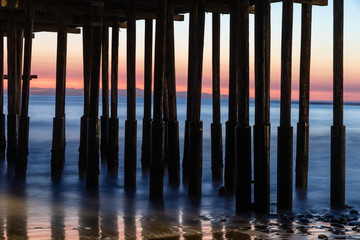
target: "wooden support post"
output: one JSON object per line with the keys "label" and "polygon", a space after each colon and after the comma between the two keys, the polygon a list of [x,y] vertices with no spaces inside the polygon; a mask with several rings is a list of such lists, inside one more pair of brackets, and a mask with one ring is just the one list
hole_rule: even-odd
{"label": "wooden support post", "polygon": [[211,125],[211,162],[212,176],[212,180],[215,181],[221,182],[223,178],[223,168],[222,131],[222,127],[220,115],[220,51],[220,11],[212,13],[212,40],[213,38],[212,47],[212,67],[213,81],[212,85],[213,115],[213,122]]}
{"label": "wooden support post", "polygon": [[193,41],[194,53],[192,54],[193,60],[192,59],[193,67],[189,75],[193,78],[191,109],[192,109],[189,125],[189,147],[187,152],[189,161],[191,164],[189,171],[189,178],[188,195],[192,198],[200,198],[202,190],[202,151],[203,129],[203,123],[200,119],[201,101],[202,78],[203,62],[204,35],[205,13],[205,0],[194,0],[190,16],[190,24],[193,24],[194,31],[190,37],[190,41]]}
{"label": "wooden support post", "polygon": [[98,119],[99,111],[99,95],[100,75],[101,55],[102,35],[103,13],[103,7],[104,3],[103,0],[98,1],[93,1],[92,4],[93,12],[91,20],[92,34],[91,47],[92,51],[91,56],[91,74],[89,104],[89,117],[87,123],[87,166],[86,185],[88,189],[98,187],[99,173],[99,117]]}
{"label": "wooden support post", "polygon": [[150,190],[149,195],[151,200],[163,200],[163,187],[164,165],[164,124],[162,116],[163,104],[163,95],[165,71],[166,32],[167,0],[158,0],[157,3],[156,31],[155,40],[155,57],[154,80],[154,94],[153,117],[151,128],[151,150],[150,173]]}
{"label": "wooden support post", "polygon": [[296,189],[306,190],[308,181],[309,135],[309,103],[310,71],[311,49],[311,30],[312,8],[312,4],[302,4],[302,13],[301,36],[301,48],[300,71],[299,103],[299,121],[297,124],[297,136],[296,159]]}
{"label": "wooden support post", "polygon": [[226,192],[229,196],[235,194],[236,167],[235,166],[235,129],[237,122],[237,87],[238,70],[237,66],[238,60],[238,51],[237,47],[238,43],[238,27],[236,22],[237,14],[238,16],[236,5],[238,0],[232,0],[230,4],[231,4],[230,23],[230,45],[229,76],[229,97],[228,116],[228,120],[226,123],[226,131],[225,154],[225,177],[224,175]]}
{"label": "wooden support post", "polygon": [[16,61],[17,75],[16,79],[17,83],[16,86],[17,90],[16,97],[16,113],[18,117],[20,116],[21,112],[21,90],[22,70],[22,66],[23,50],[23,46],[24,30],[20,27],[19,27],[15,30],[17,30],[16,39],[16,45],[17,63]]}
{"label": "wooden support post", "polygon": [[143,123],[142,142],[142,146],[141,161],[143,170],[148,170],[150,166],[150,139],[151,115],[152,81],[152,49],[153,27],[153,19],[145,19],[145,45],[144,68],[144,110]]}
{"label": "wooden support post", "polygon": [[81,118],[80,127],[80,135],[79,158],[79,163],[78,161],[80,175],[84,175],[86,171],[87,165],[87,123],[89,115],[90,107],[90,90],[91,74],[92,56],[91,52],[92,44],[92,31],[90,23],[91,21],[89,16],[84,18],[83,33],[83,66],[84,88],[84,113]]}
{"label": "wooden support post", "polygon": [[169,182],[170,186],[177,188],[180,184],[180,164],[179,141],[179,124],[177,118],[176,91],[175,59],[174,38],[174,24],[173,20],[174,16],[174,9],[173,0],[168,0],[167,5],[166,39],[166,73],[168,93],[169,109],[169,118],[167,124],[168,150],[168,166]]}
{"label": "wooden support post", "polygon": [[101,127],[101,143],[100,148],[101,150],[102,164],[105,164],[107,159],[109,136],[109,78],[108,74],[109,70],[109,27],[104,25],[102,33],[102,67],[102,115],[100,119]]}
{"label": "wooden support post", "polygon": [[118,171],[118,167],[119,163],[118,156],[119,147],[118,143],[119,125],[119,120],[117,116],[118,98],[118,58],[119,36],[119,25],[117,20],[114,20],[112,24],[112,43],[111,66],[111,117],[109,123],[109,143],[108,166],[108,173],[116,175]]}
{"label": "wooden support post", "polygon": [[247,212],[251,209],[251,174],[252,176],[251,167],[251,128],[249,125],[249,1],[245,0],[243,1],[238,1],[236,7],[238,12],[236,22],[237,20],[237,27],[239,32],[238,41],[238,79],[237,79],[239,88],[238,89],[238,123],[236,129],[235,146],[236,150],[235,154],[236,160],[236,210],[237,214],[241,214]]}
{"label": "wooden support post", "polygon": [[255,196],[255,210],[264,213],[268,213],[270,209],[270,132],[269,109],[269,103],[270,101],[268,91],[269,93],[270,59],[270,0],[256,0],[255,3],[256,8],[255,9],[255,114],[254,137],[254,174],[255,184],[254,188]]}
{"label": "wooden support post", "polygon": [[137,132],[136,109],[136,0],[128,0],[127,3],[127,118],[125,122],[125,146],[124,171],[125,189],[130,190],[134,190],[136,187],[136,162]]}
{"label": "wooden support post", "polygon": [[52,145],[51,170],[51,174],[53,178],[57,178],[61,176],[62,171],[65,159],[65,101],[66,79],[66,68],[67,38],[66,23],[64,20],[60,20],[58,28],[57,51],[56,78],[56,95],[55,112],[55,116],[53,120],[53,132]]}
{"label": "wooden support post", "polygon": [[22,96],[21,113],[19,127],[18,145],[17,156],[17,160],[15,168],[16,174],[21,176],[25,176],[27,167],[28,146],[29,134],[29,118],[28,114],[29,102],[29,93],[31,74],[31,67],[32,45],[33,32],[34,18],[34,9],[28,9],[27,14],[25,32],[25,39],[24,62],[23,75]]}
{"label": "wooden support post", "polygon": [[7,159],[10,169],[13,164],[16,156],[17,134],[17,122],[16,107],[17,85],[17,76],[16,69],[17,71],[16,63],[17,65],[16,42],[16,24],[15,17],[11,16],[8,20],[7,37],[7,44],[8,66],[8,105],[7,130],[8,140]]}
{"label": "wooden support post", "polygon": [[[168,162],[168,132],[167,128],[169,116],[169,105],[168,86],[168,80],[166,74],[167,73],[164,73],[165,75],[164,79],[163,94],[163,112],[164,130],[164,162],[166,166]],[[166,72],[166,66],[165,68],[165,72]]]}
{"label": "wooden support post", "polygon": [[293,185],[293,129],[291,125],[291,79],[292,57],[292,45],[293,11],[293,0],[283,0],[282,31],[281,65],[281,102],[280,125],[278,128],[278,150],[277,173],[277,206],[278,212],[291,211],[292,209],[292,197],[293,193],[292,189]]}
{"label": "wooden support post", "polygon": [[6,144],[5,131],[5,116],[3,107],[4,89],[4,35],[3,30],[0,30],[0,160],[4,159],[5,155]]}
{"label": "wooden support post", "polygon": [[334,30],[333,35],[334,39],[333,44],[334,49],[333,52],[333,115],[333,125],[331,128],[331,202],[331,208],[341,209],[345,207],[345,127],[343,124],[343,32],[344,10],[344,0],[334,0]]}

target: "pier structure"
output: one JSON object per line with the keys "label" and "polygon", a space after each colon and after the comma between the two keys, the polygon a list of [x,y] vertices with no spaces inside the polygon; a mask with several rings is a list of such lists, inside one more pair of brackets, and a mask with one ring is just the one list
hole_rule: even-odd
{"label": "pier structure", "polygon": [[[0,10],[0,19],[3,23],[0,31],[0,155],[4,157],[6,148],[8,166],[19,176],[26,176],[30,117],[28,113],[30,80],[36,77],[30,73],[33,36],[37,32],[57,32],[56,94],[52,144],[51,175],[56,180],[60,179],[65,160],[66,137],[65,130],[65,104],[67,36],[72,33],[82,33],[83,49],[84,111],[80,121],[79,174],[84,177],[88,188],[97,188],[99,183],[100,156],[108,168],[108,174],[115,176],[119,173],[119,148],[124,147],[124,169],[120,169],[124,176],[124,187],[127,192],[136,192],[137,146],[136,90],[136,23],[140,20],[145,20],[144,93],[144,108],[141,161],[142,170],[150,173],[149,196],[151,200],[163,200],[164,172],[168,171],[170,186],[177,188],[181,183],[179,124],[177,117],[176,93],[174,21],[184,21],[184,14],[189,14],[188,86],[182,169],[182,177],[190,198],[199,199],[202,194],[203,123],[200,116],[202,83],[205,13],[212,13],[212,31],[213,121],[211,125],[211,162],[212,178],[214,182],[224,182],[227,196],[236,196],[236,212],[241,213],[253,210],[267,214],[270,210],[270,52],[271,28],[270,24],[271,4],[282,1],[281,79],[281,98],[280,125],[278,129],[277,188],[278,211],[291,211],[293,190],[293,128],[291,124],[291,107],[293,4],[302,4],[299,114],[296,143],[296,189],[307,190],[309,152],[309,100],[312,5],[327,6],[327,0],[166,0],[95,0],[64,1],[18,0],[2,0]],[[334,0],[334,123],[331,129],[331,207],[342,209],[345,205],[345,128],[343,121],[343,0]],[[220,14],[230,14],[229,71],[229,115],[225,129],[225,164],[223,163],[222,140],[222,126],[220,116]],[[249,14],[255,14],[255,124],[252,132],[249,119]],[[119,129],[118,104],[118,47],[127,47],[126,61],[127,111],[124,129]],[[4,79],[8,80],[8,114],[6,118],[3,109]],[[119,28],[126,28],[126,46],[119,42]],[[4,74],[4,41],[7,37],[7,75]],[[102,115],[99,119],[100,79],[102,83]],[[125,146],[119,146],[119,134],[125,135]],[[155,30],[154,72],[152,71],[153,59],[153,38]],[[252,204],[252,183],[254,187],[254,204]],[[5,123],[7,119],[7,136],[5,141]],[[109,64],[109,48],[111,52],[111,63]],[[254,151],[252,164],[252,142]]]}

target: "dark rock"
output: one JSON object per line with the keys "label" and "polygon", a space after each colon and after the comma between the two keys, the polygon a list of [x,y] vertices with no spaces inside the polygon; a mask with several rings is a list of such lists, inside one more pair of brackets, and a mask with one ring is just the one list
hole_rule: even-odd
{"label": "dark rock", "polygon": [[328,239],[328,237],[327,236],[323,234],[319,234],[318,237],[318,239]]}

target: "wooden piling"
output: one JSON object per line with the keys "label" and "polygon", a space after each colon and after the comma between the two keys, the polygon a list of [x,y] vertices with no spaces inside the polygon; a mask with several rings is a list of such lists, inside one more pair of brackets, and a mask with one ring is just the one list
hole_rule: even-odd
{"label": "wooden piling", "polygon": [[7,154],[7,158],[8,164],[13,163],[16,156],[17,134],[17,122],[16,107],[17,85],[17,72],[16,74],[17,69],[16,64],[17,64],[16,43],[16,24],[15,17],[11,16],[8,20],[7,37],[7,45],[8,67],[8,102],[7,131],[8,145]]}
{"label": "wooden piling", "polygon": [[24,31],[19,25],[16,30],[17,31],[16,36],[16,55],[17,53],[16,62],[17,74],[16,79],[17,83],[16,84],[17,91],[16,92],[16,113],[18,117],[18,121],[19,121],[19,117],[21,113],[21,92],[22,72],[22,67],[23,49],[23,45]]}
{"label": "wooden piling", "polygon": [[0,30],[0,160],[4,159],[5,155],[6,144],[5,131],[5,116],[3,107],[4,89],[4,39],[4,35],[3,30]]}
{"label": "wooden piling", "polygon": [[293,185],[293,129],[291,125],[291,79],[292,57],[292,45],[293,11],[293,0],[283,0],[282,31],[281,65],[281,98],[280,127],[278,127],[278,141],[277,176],[277,204],[278,212],[291,211],[292,209],[292,197],[293,193],[292,189]]}
{"label": "wooden piling", "polygon": [[165,73],[163,89],[163,112],[164,130],[164,162],[166,166],[168,162],[168,132],[167,128],[169,117],[169,105],[168,86],[168,80],[166,74],[166,66],[165,69]]}
{"label": "wooden piling", "polygon": [[312,8],[312,4],[302,4],[301,43],[300,73],[299,100],[299,121],[297,124],[297,135],[296,158],[296,189],[306,190],[308,181],[309,139],[309,115],[310,71],[311,49],[311,30]]}
{"label": "wooden piling", "polygon": [[101,131],[101,143],[100,148],[101,150],[102,164],[106,164],[107,152],[108,154],[109,134],[109,78],[108,74],[109,70],[109,27],[104,25],[102,33],[102,58],[101,56],[102,62],[102,115],[100,119]]}
{"label": "wooden piling", "polygon": [[333,44],[333,107],[333,125],[331,128],[331,202],[331,207],[337,209],[341,209],[345,207],[345,127],[343,124],[343,32],[344,10],[344,0],[334,0],[334,30],[333,35],[334,39]]}
{"label": "wooden piling", "polygon": [[86,172],[87,164],[87,123],[89,115],[90,106],[89,101],[90,103],[90,86],[91,74],[92,56],[91,52],[92,52],[91,48],[92,46],[91,41],[92,35],[92,31],[90,23],[91,21],[89,16],[87,16],[82,20],[84,21],[83,28],[83,67],[84,89],[84,112],[80,122],[80,135],[79,158],[79,163],[78,161],[79,171],[80,175],[82,175]]}
{"label": "wooden piling", "polygon": [[142,142],[142,146],[141,161],[143,170],[148,170],[150,166],[150,139],[151,115],[152,81],[152,49],[153,27],[153,19],[145,19],[145,45],[144,68],[144,110],[143,123]]}
{"label": "wooden piling", "polygon": [[55,116],[53,120],[53,135],[52,142],[51,173],[52,177],[56,178],[60,176],[62,171],[65,159],[65,101],[66,79],[66,66],[67,44],[67,24],[65,20],[60,20],[58,26],[57,49],[56,79],[56,95],[55,112]]}
{"label": "wooden piling", "polygon": [[237,103],[238,111],[238,121],[236,129],[235,145],[236,169],[236,213],[241,214],[247,212],[251,209],[251,178],[252,174],[251,170],[251,128],[249,125],[249,0],[244,1],[238,1],[236,7],[238,12],[236,20],[239,33],[238,40],[238,60],[237,64],[238,70],[238,105]]}
{"label": "wooden piling", "polygon": [[102,35],[103,13],[103,7],[104,3],[103,0],[98,1],[92,1],[92,7],[93,11],[91,21],[92,34],[91,41],[91,74],[89,104],[89,117],[87,123],[87,168],[86,185],[88,189],[98,187],[99,173],[99,121],[98,117],[99,109],[99,94],[100,74]]}
{"label": "wooden piling", "polygon": [[270,162],[270,133],[269,110],[269,92],[270,52],[270,0],[256,0],[255,3],[255,80],[255,114],[254,137],[254,175],[255,183],[254,190],[255,210],[264,213],[268,213],[270,209],[270,172],[269,168]]}
{"label": "wooden piling", "polygon": [[117,116],[118,115],[117,111],[118,105],[118,59],[119,37],[119,25],[116,19],[112,21],[112,38],[111,71],[111,117],[109,123],[109,143],[108,166],[108,174],[117,174],[119,162],[118,157],[119,146],[118,144],[119,124],[119,120]]}
{"label": "wooden piling", "polygon": [[137,123],[135,115],[136,115],[136,0],[128,0],[127,3],[127,119],[125,122],[125,145],[124,172],[125,188],[128,190],[134,190],[136,187],[136,163]]}
{"label": "wooden piling", "polygon": [[204,33],[205,15],[205,0],[194,0],[193,7],[191,11],[192,15],[190,15],[190,23],[193,24],[194,31],[193,31],[189,41],[193,41],[194,52],[192,55],[193,59],[192,62],[194,65],[190,74],[193,79],[191,108],[192,110],[189,125],[189,147],[187,152],[190,166],[189,175],[188,195],[192,198],[201,198],[202,180],[202,151],[203,129],[203,123],[200,119],[201,101],[202,76],[203,64]]}
{"label": "wooden piling", "polygon": [[238,43],[238,29],[236,21],[237,15],[237,7],[236,9],[237,0],[232,0],[230,4],[231,8],[230,17],[230,49],[229,72],[229,95],[228,116],[228,120],[226,123],[226,130],[225,153],[225,177],[224,175],[226,193],[229,195],[233,195],[235,192],[235,180],[236,176],[235,157],[235,129],[237,122],[237,86],[238,70],[237,66],[238,58],[238,51],[237,47]]}
{"label": "wooden piling", "polygon": [[166,32],[167,0],[158,0],[157,3],[156,24],[155,43],[155,57],[154,80],[154,94],[153,115],[153,119],[151,127],[151,149],[150,172],[150,190],[149,194],[150,200],[163,200],[163,187],[164,165],[164,124],[162,116],[163,106],[163,94],[165,71]]}
{"label": "wooden piling", "polygon": [[212,74],[213,78],[212,87],[213,118],[213,122],[211,125],[211,160],[212,180],[215,181],[221,182],[223,178],[223,158],[222,141],[222,127],[220,115],[220,11],[212,13]]}
{"label": "wooden piling", "polygon": [[180,184],[180,164],[179,141],[179,124],[177,118],[176,91],[175,59],[174,38],[174,9],[173,0],[168,0],[167,5],[167,11],[166,34],[166,73],[168,93],[169,113],[169,118],[167,124],[168,148],[168,164],[169,184],[173,187],[178,187]]}
{"label": "wooden piling", "polygon": [[22,95],[21,114],[19,126],[18,146],[17,155],[17,160],[16,164],[15,169],[16,174],[23,176],[26,174],[27,164],[28,149],[29,131],[29,117],[28,113],[29,103],[29,94],[31,74],[31,67],[32,45],[33,32],[34,18],[34,9],[28,9],[27,11],[25,31],[24,33],[25,39],[24,59],[23,76]]}

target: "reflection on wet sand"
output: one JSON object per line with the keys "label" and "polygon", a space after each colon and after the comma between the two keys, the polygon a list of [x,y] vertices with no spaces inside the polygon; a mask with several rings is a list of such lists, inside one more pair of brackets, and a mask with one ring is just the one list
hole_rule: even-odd
{"label": "reflection on wet sand", "polygon": [[62,204],[64,200],[63,195],[60,191],[59,186],[56,184],[53,188],[51,199],[51,235],[52,239],[56,239],[61,240],[65,239],[65,213]]}

